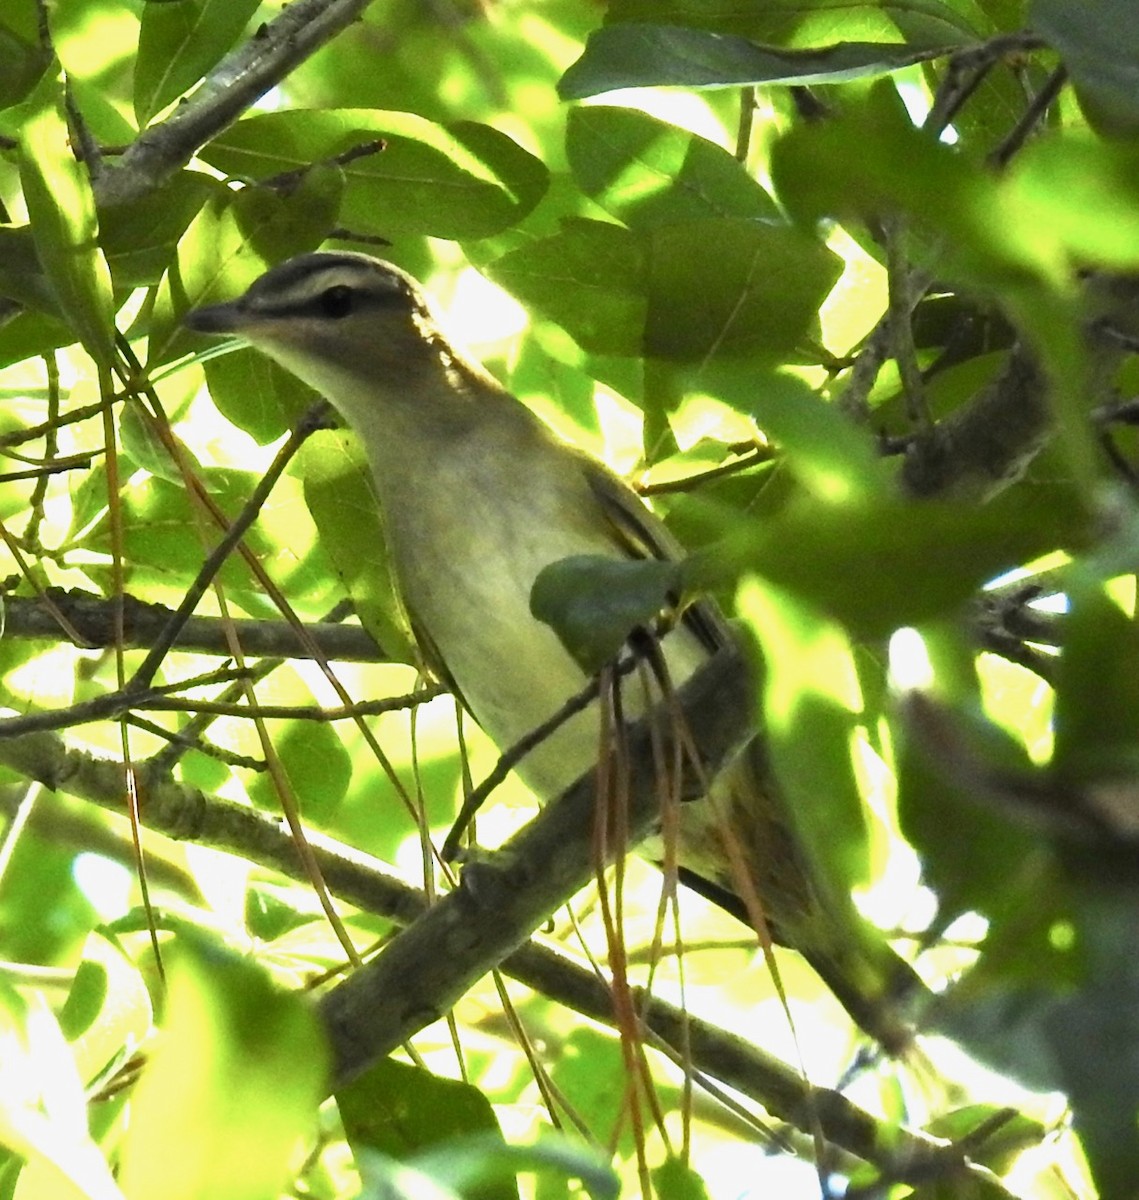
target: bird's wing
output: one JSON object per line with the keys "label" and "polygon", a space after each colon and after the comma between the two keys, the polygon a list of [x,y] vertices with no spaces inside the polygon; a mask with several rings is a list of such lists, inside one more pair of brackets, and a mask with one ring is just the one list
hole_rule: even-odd
{"label": "bird's wing", "polygon": [[[659,518],[624,481],[600,464],[590,460],[586,473],[591,490],[607,516],[619,541],[632,559],[653,558],[666,561],[680,561],[685,555],[684,549]],[[711,654],[731,641],[730,626],[716,604],[711,599],[702,599],[685,606],[681,622],[694,634]],[[681,597],[673,597],[677,604]]]}
{"label": "bird's wing", "polygon": [[444,686],[468,712],[472,710],[447,667],[442,655],[424,625],[417,619],[405,603],[404,608],[414,641],[421,659],[420,669],[424,669]]}

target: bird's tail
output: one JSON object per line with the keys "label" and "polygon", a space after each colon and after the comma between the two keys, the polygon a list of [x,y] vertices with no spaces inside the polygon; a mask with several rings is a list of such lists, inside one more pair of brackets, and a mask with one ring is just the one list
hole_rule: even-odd
{"label": "bird's tail", "polygon": [[780,796],[767,770],[758,742],[727,767],[712,785],[711,799],[683,804],[678,842],[682,881],[749,926],[765,925],[771,940],[800,952],[858,1025],[892,1055],[902,1055],[913,1042],[915,1016],[929,992],[916,972],[848,902],[827,901],[828,893],[812,879],[807,858],[797,845]]}

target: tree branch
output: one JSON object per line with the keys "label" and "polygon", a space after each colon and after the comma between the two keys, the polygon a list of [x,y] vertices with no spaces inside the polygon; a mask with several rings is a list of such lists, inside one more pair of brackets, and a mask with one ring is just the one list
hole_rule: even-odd
{"label": "tree branch", "polygon": [[[379,956],[322,998],[321,1010],[332,1040],[336,1080],[348,1081],[449,1010],[474,982],[518,948],[547,918],[595,876],[594,815],[598,802],[596,772],[590,771],[556,801],[548,805],[503,848],[465,867],[460,887],[435,905],[414,928],[404,931]],[[679,700],[706,773],[711,774],[751,735],[755,687],[740,651],[725,648],[679,691]],[[659,817],[659,787],[654,764],[671,760],[671,750],[654,747],[652,720],[661,718],[661,709],[629,731],[627,816],[629,845],[642,841]],[[675,739],[674,723],[666,719],[661,733],[669,742]],[[686,767],[687,783],[697,774],[690,762]]]}
{"label": "tree branch", "polygon": [[[607,982],[561,949],[527,939],[534,928],[592,878],[594,781],[588,776],[533,821],[505,849],[467,868],[462,887],[435,904],[378,860],[310,830],[306,836],[329,889],[338,899],[407,927],[376,959],[324,996],[319,1004],[334,1044],[340,1078],[362,1069],[447,1009],[481,976],[498,964],[511,977],[579,1013],[613,1027],[615,1019]],[[680,1050],[697,1071],[729,1084],[776,1116],[804,1129],[821,1132],[825,1139],[902,1180],[973,1169],[952,1146],[906,1130],[886,1137],[873,1117],[831,1089],[813,1087],[800,1073],[753,1045],[640,990],[633,991],[645,1032]],[[139,789],[141,818],[147,830],[235,854],[301,882],[307,882],[298,852],[283,821],[243,805],[213,797],[166,779],[149,780],[143,764]],[[123,765],[68,748],[58,735],[41,732],[0,742],[0,763],[53,791],[69,794],[125,816]],[[725,651],[680,691],[680,699],[709,771],[750,734],[754,687],[739,655]],[[636,770],[630,801],[630,834],[643,833],[658,809],[648,766],[653,762],[649,731],[642,723],[631,734],[630,754]]]}
{"label": "tree branch", "polygon": [[[382,663],[392,661],[361,626],[319,622],[304,626],[312,642],[307,647],[285,621],[190,617],[181,628],[172,649],[228,658],[232,650],[225,631],[232,628],[247,656],[312,659],[311,646],[316,646],[329,661]],[[120,631],[116,626],[116,602],[87,592],[49,587],[45,593],[90,648],[107,648],[118,644]],[[58,641],[62,635],[57,617],[40,597],[6,597],[5,602],[5,636]],[[121,631],[124,648],[149,649],[174,615],[168,607],[124,596]]]}
{"label": "tree branch", "polygon": [[[932,430],[919,432],[909,446],[901,475],[902,486],[912,497],[961,496],[983,502],[1021,477],[1054,433],[1048,381],[1034,353],[1023,343],[1017,343],[997,377]],[[1084,300],[1089,314],[1084,326],[1090,413],[1107,401],[1120,360],[1131,350],[1127,340],[1139,329],[1139,277],[1093,274],[1084,279]]]}
{"label": "tree branch", "polygon": [[1031,352],[1019,345],[1012,351],[1002,373],[969,402],[932,429],[917,434],[906,454],[900,479],[906,491],[916,497],[964,495],[983,502],[1020,477],[1047,442],[1052,431],[1046,380]]}
{"label": "tree branch", "polygon": [[235,121],[244,111],[307,58],[361,16],[372,0],[294,0],[270,23],[262,27],[244,46],[227,56],[205,80],[196,93],[165,120],[148,128],[130,145],[116,164],[107,163],[96,182],[96,196],[101,205],[127,204],[162,184],[187,163],[197,149]]}

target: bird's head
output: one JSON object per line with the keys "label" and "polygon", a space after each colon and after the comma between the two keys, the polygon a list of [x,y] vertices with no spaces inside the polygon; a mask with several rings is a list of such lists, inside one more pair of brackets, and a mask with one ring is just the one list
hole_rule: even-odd
{"label": "bird's head", "polygon": [[364,254],[349,252],[314,252],[293,257],[259,277],[242,296],[230,302],[196,309],[185,315],[184,324],[197,333],[235,335],[273,359],[342,408],[352,409],[351,395],[366,390],[373,396],[378,388],[396,395],[435,375],[468,366],[443,335],[429,302],[413,278],[396,266]]}

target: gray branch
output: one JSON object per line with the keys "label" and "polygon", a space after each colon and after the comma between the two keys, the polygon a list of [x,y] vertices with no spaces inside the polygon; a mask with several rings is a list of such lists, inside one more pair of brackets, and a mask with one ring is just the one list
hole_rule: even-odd
{"label": "gray branch", "polygon": [[[598,799],[596,774],[592,770],[556,801],[548,805],[502,849],[467,866],[460,886],[389,944],[379,956],[327,994],[320,1005],[333,1045],[336,1079],[346,1082],[448,1011],[475,982],[524,943],[552,912],[567,902],[595,876],[594,819]],[[753,732],[754,681],[738,649],[724,649],[680,690],[679,698],[704,770],[711,775]],[[654,748],[651,718],[628,731],[628,793],[620,798],[627,811],[628,845],[642,841],[659,817],[659,784],[653,764],[672,761],[672,749]],[[675,738],[673,722],[664,719],[656,732],[670,744]],[[693,764],[687,764],[685,783],[698,792]]]}
{"label": "gray branch", "polygon": [[[611,1026],[614,1020],[611,992],[595,973],[560,949],[528,940],[533,929],[593,877],[592,825],[595,800],[593,781],[589,776],[544,811],[503,850],[468,869],[462,887],[434,904],[379,860],[312,831],[306,835],[331,894],[356,908],[387,917],[405,929],[373,962],[325,995],[320,1003],[343,1077],[360,1070],[444,1011],[475,981],[494,967],[581,1014]],[[683,1052],[698,1072],[729,1084],[776,1116],[878,1166],[892,1178],[917,1180],[975,1169],[955,1147],[903,1129],[886,1136],[874,1118],[833,1090],[811,1086],[800,1073],[750,1043],[638,990],[635,998],[645,1033]],[[169,837],[223,850],[305,883],[307,876],[285,821],[163,778],[148,780],[142,764],[141,817],[146,828]],[[68,748],[58,734],[38,733],[0,742],[0,763],[50,790],[75,796],[121,815],[125,778],[122,764]],[[754,685],[739,655],[725,651],[688,683],[679,695],[708,770],[750,735]],[[657,809],[648,729],[638,726],[630,740],[631,785],[630,837],[643,833]]]}
{"label": "gray branch", "polygon": [[[66,638],[57,614],[61,614],[90,648],[124,647],[149,649],[168,626],[173,612],[166,606],[145,602],[130,596],[124,597],[120,631],[116,601],[85,592],[48,589],[47,598],[7,597],[4,603],[4,634],[9,637],[60,641]],[[233,629],[245,654],[251,657],[311,659],[313,645],[330,661],[353,662],[387,662],[392,661],[361,626],[321,622],[305,625],[312,643],[305,645],[285,621],[190,617],[181,628],[173,649],[228,658],[232,649],[226,630]]]}
{"label": "gray branch", "polygon": [[162,184],[189,161],[198,148],[225,129],[255,102],[301,63],[357,19],[372,0],[293,0],[276,19],[261,28],[244,46],[227,56],[205,80],[196,93],[165,120],[148,128],[132,143],[117,163],[107,163],[95,182],[97,200],[104,205],[119,205],[135,200]]}
{"label": "gray branch", "polygon": [[919,434],[906,456],[901,480],[907,492],[915,497],[960,496],[983,501],[1019,479],[1048,441],[1053,429],[1046,381],[1032,354],[1021,345],[1013,350],[1001,374],[968,403],[932,429]]}
{"label": "gray branch", "polygon": [[[1021,341],[1011,352],[996,378],[934,428],[920,433],[909,448],[901,477],[904,490],[913,497],[953,497],[983,502],[1020,479],[1055,433],[1049,382],[1033,351]],[[1084,282],[1086,373],[1089,413],[1109,403],[1115,375],[1124,356],[1132,351],[1139,328],[1139,276],[1090,275]]]}

